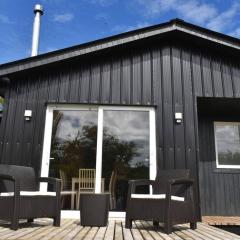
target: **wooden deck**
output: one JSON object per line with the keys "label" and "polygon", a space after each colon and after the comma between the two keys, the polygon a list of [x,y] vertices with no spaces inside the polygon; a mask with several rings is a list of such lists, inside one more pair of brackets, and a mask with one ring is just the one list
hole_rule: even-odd
{"label": "wooden deck", "polygon": [[231,225],[240,226],[240,217],[236,216],[228,217],[230,216],[225,217],[227,216],[203,216],[202,219],[203,222],[210,225],[223,225],[221,226]]}
{"label": "wooden deck", "polygon": [[202,223],[198,223],[198,229],[193,231],[189,228],[188,224],[178,225],[174,228],[174,233],[167,235],[163,233],[161,227],[155,228],[152,227],[151,223],[143,221],[135,221],[131,230],[124,228],[124,222],[118,221],[110,220],[108,226],[99,228],[97,227],[83,227],[79,225],[79,221],[67,219],[62,220],[61,226],[60,228],[52,226],[52,221],[47,219],[34,220],[34,223],[20,223],[20,229],[16,231],[11,230],[1,223],[0,228],[0,240],[6,239],[31,240],[60,240],[64,239],[69,240],[77,239],[92,240],[234,240],[240,239],[240,236],[222,230]]}

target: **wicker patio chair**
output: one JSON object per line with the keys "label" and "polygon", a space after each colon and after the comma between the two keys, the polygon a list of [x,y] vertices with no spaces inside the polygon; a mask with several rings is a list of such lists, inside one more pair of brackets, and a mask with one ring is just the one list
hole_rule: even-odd
{"label": "wicker patio chair", "polygon": [[[18,227],[19,219],[26,219],[31,222],[36,218],[48,217],[54,219],[54,226],[60,226],[60,193],[61,183],[59,179],[41,177],[39,178],[35,176],[34,168],[21,166],[0,164],[0,219],[12,222],[10,228],[17,231]],[[51,184],[54,188],[54,192],[45,192],[39,191],[39,182],[45,182]]]}
{"label": "wicker patio chair", "polygon": [[[196,204],[195,187],[194,180],[189,177],[189,170],[163,170],[159,171],[155,180],[129,180],[129,186],[126,213],[126,221],[125,219],[126,228],[132,228],[132,220],[151,220],[155,226],[160,222],[164,223],[164,231],[168,234],[172,232],[172,226],[175,224],[186,223],[190,223],[191,229],[196,229],[197,225]],[[150,194],[136,194],[136,189],[140,186],[151,186]]]}
{"label": "wicker patio chair", "polygon": [[66,174],[63,170],[59,170],[59,173],[62,185],[61,183],[61,208],[65,207],[64,206],[65,200],[66,198],[64,197],[68,196],[73,197],[73,207],[71,204],[71,209],[74,209],[75,205],[75,202],[77,207],[77,203],[78,197],[77,199],[78,193],[78,192],[74,190],[74,191],[68,189],[67,178]]}

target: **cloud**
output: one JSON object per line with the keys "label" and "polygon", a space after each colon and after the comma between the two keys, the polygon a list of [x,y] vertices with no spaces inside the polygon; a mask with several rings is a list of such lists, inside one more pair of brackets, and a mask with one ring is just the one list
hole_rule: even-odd
{"label": "cloud", "polygon": [[11,24],[13,22],[9,20],[11,19],[9,19],[8,16],[1,14],[0,15],[0,22],[7,24]]}
{"label": "cloud", "polygon": [[217,15],[217,10],[212,4],[204,3],[203,3],[198,0],[167,0],[169,1],[163,0],[135,0],[139,6],[140,5],[141,5],[143,13],[146,17],[155,17],[160,15],[161,14],[171,11],[175,12],[182,17],[184,17],[184,19],[193,21],[193,22],[201,24],[204,23],[213,17]]}
{"label": "cloud", "polygon": [[182,16],[184,16],[185,19],[188,19],[200,24],[207,22],[210,19],[216,16],[217,14],[217,9],[212,5],[208,4],[204,4],[194,0],[195,1],[185,1],[181,3],[173,8],[175,10]]}
{"label": "cloud", "polygon": [[150,25],[152,25],[148,22],[140,22],[134,25],[127,25],[123,24],[115,25],[111,30],[111,32],[116,33],[126,32],[129,31],[137,29],[146,27]]}
{"label": "cloud", "polygon": [[148,18],[152,18],[161,17],[165,14],[169,14],[174,15],[183,19],[206,27],[212,30],[221,32],[228,33],[233,36],[240,37],[240,28],[238,27],[240,23],[240,3],[235,1],[235,2],[229,4],[230,6],[224,10],[221,11],[216,4],[210,3],[206,1],[198,0],[141,0],[134,0],[135,5],[135,9],[140,10],[143,17]]}
{"label": "cloud", "polygon": [[75,16],[71,13],[66,13],[62,14],[58,14],[54,15],[53,21],[56,22],[63,23],[70,22],[74,17]]}
{"label": "cloud", "polygon": [[117,2],[119,0],[87,0],[85,1],[92,3],[90,4],[95,4],[99,5],[103,7],[106,7],[111,5]]}
{"label": "cloud", "polygon": [[223,31],[236,24],[236,19],[234,18],[238,15],[239,15],[240,8],[240,4],[238,3],[234,3],[230,8],[225,11],[224,11],[214,18],[210,20],[206,26],[211,29],[215,31]]}
{"label": "cloud", "polygon": [[233,30],[234,31],[227,33],[230,35],[234,37],[240,38],[240,27],[237,27],[237,28]]}

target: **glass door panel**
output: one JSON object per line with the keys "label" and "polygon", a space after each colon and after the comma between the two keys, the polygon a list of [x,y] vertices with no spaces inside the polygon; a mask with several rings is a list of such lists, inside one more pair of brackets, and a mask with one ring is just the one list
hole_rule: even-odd
{"label": "glass door panel", "polygon": [[[133,179],[149,179],[149,161],[150,157],[149,144],[150,140],[149,117],[149,111],[119,110],[103,110],[103,125],[102,170],[102,177],[105,181],[105,192],[110,192],[110,210],[117,211],[125,211],[128,186],[128,180]],[[139,192],[143,193],[148,192],[148,189],[139,189]]]}
{"label": "glass door panel", "polygon": [[98,114],[97,111],[81,110],[53,110],[52,136],[51,143],[49,173],[49,177],[54,177],[61,178],[63,184],[62,209],[76,208],[76,204],[72,205],[72,195],[71,193],[67,194],[72,188],[73,181],[78,182],[79,170],[80,168],[89,169],[96,169],[96,156],[97,134],[97,118]]}

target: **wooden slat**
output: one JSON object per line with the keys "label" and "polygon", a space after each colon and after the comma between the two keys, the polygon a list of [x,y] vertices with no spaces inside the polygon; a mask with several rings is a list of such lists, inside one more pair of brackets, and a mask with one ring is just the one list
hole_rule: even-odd
{"label": "wooden slat", "polygon": [[154,239],[158,240],[159,239],[170,240],[174,239],[172,238],[168,235],[162,232],[163,229],[162,228],[157,230],[158,229],[154,229],[152,226],[152,221],[151,223],[143,221],[142,223],[145,228],[147,228],[151,227],[152,228],[149,228],[153,230],[149,231],[150,233],[154,238]]}
{"label": "wooden slat", "polygon": [[203,222],[208,224],[211,225],[236,225],[240,226],[240,217],[236,216],[231,217],[219,216],[203,216],[202,218]]}
{"label": "wooden slat", "polygon": [[115,225],[115,229],[114,240],[123,240],[122,227],[122,223],[118,221],[117,221]]}
{"label": "wooden slat", "polygon": [[62,231],[70,226],[73,222],[71,219],[70,221],[66,221],[64,225],[62,226],[64,227],[58,228],[48,228],[47,231],[44,232],[36,235],[34,235],[27,239],[36,240],[40,239],[42,240],[46,240],[51,239],[55,236],[62,232]]}
{"label": "wooden slat", "polygon": [[139,222],[135,222],[136,226],[139,230],[142,236],[145,240],[154,240],[154,239],[150,233],[145,229],[144,229],[142,224],[138,221]]}
{"label": "wooden slat", "polygon": [[236,234],[233,234],[229,232],[222,230],[218,228],[215,228],[202,224],[198,226],[200,227],[200,228],[208,232],[213,234],[214,235],[222,237],[225,239],[227,238],[230,239],[240,239],[240,236],[236,236]]}
{"label": "wooden slat", "polygon": [[74,240],[80,239],[79,240],[84,238],[87,234],[91,228],[89,227],[84,227],[74,238]]}
{"label": "wooden slat", "polygon": [[84,240],[90,240],[94,239],[95,236],[98,230],[98,227],[92,227],[88,232],[84,238]]}
{"label": "wooden slat", "polygon": [[113,240],[114,231],[115,223],[114,221],[109,221],[106,232],[104,239],[105,240]]}
{"label": "wooden slat", "polygon": [[97,234],[95,235],[94,240],[100,240],[104,239],[104,238],[106,231],[107,228],[105,227],[100,227],[98,230]]}
{"label": "wooden slat", "polygon": [[64,238],[64,240],[69,240],[74,239],[74,237],[84,228],[82,226],[76,225],[74,229],[67,234]]}
{"label": "wooden slat", "polygon": [[125,223],[121,221],[116,221],[110,220],[107,227],[84,227],[79,225],[79,221],[71,220],[63,220],[60,228],[52,227],[52,220],[38,220],[31,224],[28,223],[20,224],[21,228],[16,231],[14,231],[4,227],[4,225],[0,226],[0,240],[10,239],[21,240],[25,240],[29,239],[34,240],[40,239],[62,240],[76,240],[80,239],[89,240],[236,240],[240,240],[240,236],[203,223],[198,223],[196,230],[192,230],[188,224],[175,225],[172,233],[168,235],[163,232],[162,224],[158,227],[154,227],[150,221],[134,221],[132,229],[125,229]]}
{"label": "wooden slat", "polygon": [[132,229],[131,230],[133,237],[134,240],[144,240],[144,239],[141,234],[137,227],[135,222],[133,222],[132,225]]}
{"label": "wooden slat", "polygon": [[[127,228],[123,227],[123,234],[124,240],[133,240],[133,237],[130,229],[125,229]],[[123,226],[125,226],[125,222],[124,221]]]}

